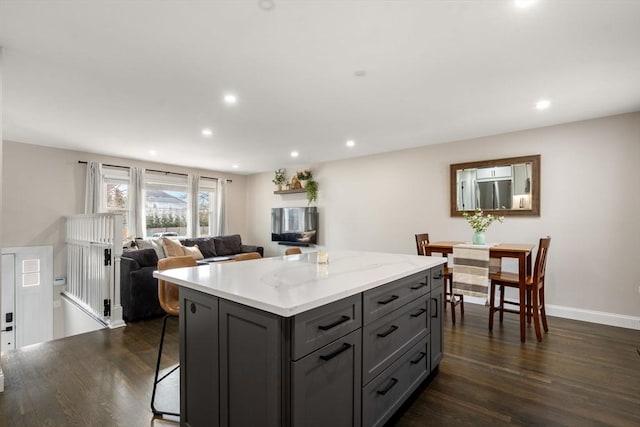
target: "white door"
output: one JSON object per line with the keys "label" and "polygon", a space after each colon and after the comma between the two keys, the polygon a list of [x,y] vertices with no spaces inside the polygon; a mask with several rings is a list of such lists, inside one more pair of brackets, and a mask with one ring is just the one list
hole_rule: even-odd
{"label": "white door", "polygon": [[[5,283],[4,266],[3,267],[3,297],[7,293],[6,287],[14,285],[14,310],[13,314],[15,339],[15,349],[53,339],[53,272],[52,264],[53,258],[51,246],[42,246],[38,247],[8,248],[3,249],[3,263],[6,255],[14,255],[14,271],[13,284]],[[2,318],[6,317],[8,312],[2,312]]]}
{"label": "white door", "polygon": [[2,353],[15,348],[15,281],[15,254],[2,254],[2,271],[1,288],[2,292],[0,296],[0,353]]}

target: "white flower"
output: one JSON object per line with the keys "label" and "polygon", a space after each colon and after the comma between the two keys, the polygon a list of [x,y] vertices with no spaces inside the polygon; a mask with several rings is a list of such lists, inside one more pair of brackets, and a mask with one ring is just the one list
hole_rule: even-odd
{"label": "white flower", "polygon": [[469,223],[474,231],[478,233],[486,231],[493,221],[503,222],[505,216],[500,216],[498,217],[491,214],[484,216],[483,211],[479,208],[475,210],[473,216],[466,212],[463,212],[463,216]]}

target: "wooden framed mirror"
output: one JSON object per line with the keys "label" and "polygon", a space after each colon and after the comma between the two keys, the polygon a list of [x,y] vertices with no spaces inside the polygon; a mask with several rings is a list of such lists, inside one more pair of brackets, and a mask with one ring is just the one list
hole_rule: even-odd
{"label": "wooden framed mirror", "polygon": [[486,214],[492,214],[504,216],[540,216],[540,171],[541,155],[536,155],[461,163],[450,165],[450,202],[451,216],[462,216],[463,212],[473,211],[477,208],[481,208]]}

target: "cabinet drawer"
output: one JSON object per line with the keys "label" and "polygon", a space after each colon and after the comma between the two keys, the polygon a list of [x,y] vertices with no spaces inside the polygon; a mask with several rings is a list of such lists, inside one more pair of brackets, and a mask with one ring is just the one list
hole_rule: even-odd
{"label": "cabinet drawer", "polygon": [[429,340],[429,334],[414,345],[386,370],[363,389],[362,398],[363,412],[363,426],[382,426],[401,405],[405,400],[427,377],[430,371]]}
{"label": "cabinet drawer", "polygon": [[377,319],[416,298],[429,292],[429,269],[422,272],[400,279],[390,283],[370,290],[363,293],[363,323],[367,324]]}
{"label": "cabinet drawer", "polygon": [[291,364],[292,386],[291,392],[292,406],[292,425],[299,427],[324,427],[328,426],[361,427],[361,388],[360,384],[361,366],[361,331],[357,330]]}
{"label": "cabinet drawer", "polygon": [[363,384],[366,384],[378,375],[385,369],[392,364],[395,359],[422,338],[429,333],[430,321],[431,321],[430,312],[431,305],[429,295],[424,295],[416,300],[381,318],[363,328]]}
{"label": "cabinet drawer", "polygon": [[433,267],[430,271],[430,289],[432,290],[437,287],[444,287],[444,273],[445,265],[439,265],[441,266]]}
{"label": "cabinet drawer", "polygon": [[362,322],[360,294],[296,315],[293,322],[293,332],[292,359],[296,360],[361,327]]}

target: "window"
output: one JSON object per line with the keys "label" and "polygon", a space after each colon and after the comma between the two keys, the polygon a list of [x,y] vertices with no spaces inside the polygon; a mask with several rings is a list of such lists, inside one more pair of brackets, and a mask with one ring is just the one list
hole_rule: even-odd
{"label": "window", "polygon": [[216,200],[216,196],[217,180],[205,178],[201,178],[199,184],[198,210],[199,216],[199,221],[198,236],[212,236],[217,234],[216,225],[216,213],[217,209]]}
{"label": "window", "polygon": [[146,237],[166,235],[187,236],[188,200],[187,177],[182,175],[147,172],[145,176],[145,193],[144,197],[146,217]]}
{"label": "window", "polygon": [[40,259],[26,259],[22,261],[22,287],[35,286],[40,286]]}
{"label": "window", "polygon": [[129,177],[129,168],[107,167],[103,166],[103,180],[105,191],[106,202],[104,206],[106,207],[106,212],[110,213],[123,214],[123,238],[129,235],[128,230],[128,226],[130,219],[130,215],[128,195]]}

